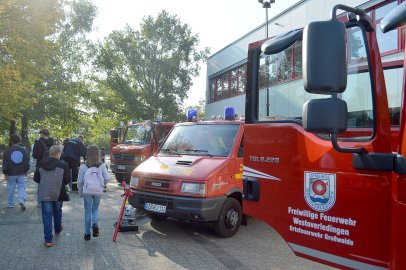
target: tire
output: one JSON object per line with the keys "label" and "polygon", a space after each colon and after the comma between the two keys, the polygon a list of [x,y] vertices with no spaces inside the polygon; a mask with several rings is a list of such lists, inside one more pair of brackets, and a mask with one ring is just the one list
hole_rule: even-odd
{"label": "tire", "polygon": [[234,198],[228,197],[225,201],[222,207],[217,221],[214,222],[214,230],[217,235],[225,238],[233,236],[238,230],[241,224],[242,216],[242,211],[240,203]]}
{"label": "tire", "polygon": [[162,221],[166,219],[166,216],[161,215],[150,212],[146,212],[147,217],[154,221]]}
{"label": "tire", "polygon": [[117,182],[120,183],[122,182],[122,179],[121,174],[117,174],[116,172],[115,177]]}

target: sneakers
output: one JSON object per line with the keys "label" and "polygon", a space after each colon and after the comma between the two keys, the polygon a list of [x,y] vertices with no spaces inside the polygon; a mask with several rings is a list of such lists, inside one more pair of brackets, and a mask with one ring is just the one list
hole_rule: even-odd
{"label": "sneakers", "polygon": [[45,242],[44,245],[46,247],[52,247],[53,245],[53,243],[51,242]]}
{"label": "sneakers", "polygon": [[61,224],[61,230],[59,232],[55,232],[55,236],[58,237],[59,237],[64,228],[63,224]]}
{"label": "sneakers", "polygon": [[26,208],[23,202],[19,202],[19,205],[22,211],[25,211],[26,209]]}
{"label": "sneakers", "polygon": [[84,236],[84,240],[89,241],[91,238],[90,234],[85,234]]}
{"label": "sneakers", "polygon": [[104,193],[107,192],[107,186],[105,184],[103,190]]}
{"label": "sneakers", "polygon": [[99,235],[99,229],[97,224],[93,224],[92,228],[93,230],[93,237],[98,237]]}

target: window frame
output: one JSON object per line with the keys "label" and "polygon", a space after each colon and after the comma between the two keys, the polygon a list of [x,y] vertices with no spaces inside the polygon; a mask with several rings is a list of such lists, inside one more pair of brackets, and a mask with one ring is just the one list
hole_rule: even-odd
{"label": "window frame", "polygon": [[[237,96],[244,95],[246,92],[246,87],[245,82],[246,84],[247,68],[247,63],[243,63],[245,64],[240,65],[215,76],[209,79],[209,95],[210,99],[208,103],[211,103],[226,99]],[[231,84],[232,80],[235,80],[235,91],[232,90]],[[219,95],[219,82],[220,80],[221,95]],[[243,91],[239,92],[241,84],[242,81],[242,87]],[[227,81],[227,87],[225,87],[225,81]],[[233,72],[235,72],[235,76],[233,78]],[[243,72],[240,71],[243,69]],[[223,78],[227,78],[226,80]]]}
{"label": "window frame", "polygon": [[[367,64],[364,66],[367,66],[369,75],[372,104],[376,104],[376,86],[373,80],[373,76],[371,59],[369,41],[365,28],[362,24],[358,23],[347,23],[345,28],[359,27],[362,31],[362,35],[365,46],[366,53],[367,59],[366,57]],[[256,123],[292,123],[297,125],[302,126],[302,121],[291,119],[283,120],[279,119],[275,119],[259,120],[259,93],[260,89],[258,80],[259,76],[254,79],[257,81],[255,91],[256,100],[254,110]],[[372,128],[371,126],[372,131],[369,136],[351,137],[345,137],[341,136],[337,139],[340,141],[353,141],[358,142],[371,141],[376,135],[376,111],[373,107],[372,116],[373,114]],[[257,51],[257,55],[256,59],[257,63],[256,68],[259,69],[261,58],[261,51],[260,49]],[[329,135],[323,134],[315,134],[320,138],[324,140],[330,140]],[[303,77],[299,77],[294,79],[295,81]],[[356,129],[358,127],[349,127],[352,129]],[[346,64],[350,65],[351,63],[349,62]],[[286,82],[293,81],[294,80],[289,80]],[[276,84],[269,86],[275,86]],[[297,43],[293,44],[296,45]],[[325,96],[328,97],[328,95]],[[362,129],[362,127],[359,128]]]}

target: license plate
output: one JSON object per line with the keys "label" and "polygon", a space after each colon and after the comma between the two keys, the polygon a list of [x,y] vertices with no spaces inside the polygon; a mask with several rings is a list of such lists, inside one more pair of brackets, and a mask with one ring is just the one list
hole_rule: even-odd
{"label": "license plate", "polygon": [[119,170],[125,170],[126,169],[125,165],[118,165],[117,168]]}
{"label": "license plate", "polygon": [[161,205],[150,203],[145,203],[144,209],[150,211],[161,213],[165,213],[166,211],[166,207],[165,205]]}

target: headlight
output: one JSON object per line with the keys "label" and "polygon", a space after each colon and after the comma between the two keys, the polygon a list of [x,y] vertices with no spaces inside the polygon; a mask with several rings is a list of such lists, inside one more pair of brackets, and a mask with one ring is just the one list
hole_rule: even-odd
{"label": "headlight", "polygon": [[134,156],[134,161],[137,162],[141,162],[145,160],[145,156]]}
{"label": "headlight", "polygon": [[181,189],[181,193],[194,194],[205,195],[206,191],[206,186],[205,184],[193,183],[182,183]]}
{"label": "headlight", "polygon": [[131,180],[130,182],[131,186],[136,187],[138,187],[139,182],[139,178],[137,176],[133,176],[132,175]]}

